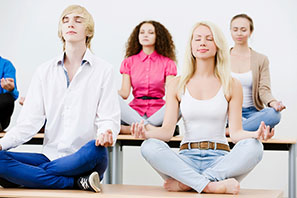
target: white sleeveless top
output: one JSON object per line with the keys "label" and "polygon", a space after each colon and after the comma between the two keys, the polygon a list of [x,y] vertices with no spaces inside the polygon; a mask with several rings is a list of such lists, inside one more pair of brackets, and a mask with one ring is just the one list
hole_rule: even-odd
{"label": "white sleeveless top", "polygon": [[243,103],[242,107],[249,107],[254,106],[254,104],[252,96],[252,87],[253,83],[252,76],[252,71],[248,71],[250,72],[242,73],[237,73],[231,72],[232,77],[233,77],[239,80],[241,83],[243,91]]}
{"label": "white sleeveless top", "polygon": [[192,97],[189,92],[187,88],[185,88],[185,93],[181,97],[180,108],[182,116],[184,122],[185,130],[184,137],[181,143],[182,144],[190,142],[210,141],[213,142],[228,144],[225,134],[225,130],[228,108],[228,103],[224,95],[223,88],[221,87],[218,92],[213,98],[206,100],[198,100]]}

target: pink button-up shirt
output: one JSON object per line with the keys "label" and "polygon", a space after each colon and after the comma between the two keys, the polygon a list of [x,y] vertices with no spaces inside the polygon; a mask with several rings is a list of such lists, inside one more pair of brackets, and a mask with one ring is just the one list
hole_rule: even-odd
{"label": "pink button-up shirt", "polygon": [[[127,58],[122,62],[120,70],[121,74],[128,74],[130,77],[131,83],[133,90],[133,94],[134,98],[129,105],[134,109],[142,116],[146,114],[149,117],[161,108],[166,102],[162,99],[165,94],[165,86],[166,76],[171,75],[177,75],[177,70],[175,62],[167,57],[162,56],[155,51],[150,55],[146,55],[142,50],[139,54],[134,55]],[[159,99],[153,99],[147,100],[139,99],[137,98],[147,96],[161,98]]]}

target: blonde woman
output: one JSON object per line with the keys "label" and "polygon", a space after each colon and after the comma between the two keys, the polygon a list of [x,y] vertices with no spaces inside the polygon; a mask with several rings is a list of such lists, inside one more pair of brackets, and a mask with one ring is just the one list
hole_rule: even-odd
{"label": "blonde woman", "polygon": [[241,82],[243,89],[243,104],[242,109],[243,125],[243,129],[250,131],[256,130],[259,124],[263,121],[273,129],[280,121],[281,116],[280,112],[287,107],[272,96],[270,83],[269,62],[267,57],[255,51],[248,46],[248,41],[254,30],[254,26],[252,18],[245,14],[238,14],[231,19],[230,26],[231,35],[234,42],[234,47],[232,47],[230,51],[231,57],[231,64],[232,76]]}
{"label": "blonde woman", "polygon": [[[30,188],[61,189],[81,189],[100,192],[100,182],[107,167],[108,159],[106,147],[113,145],[119,132],[120,124],[120,110],[113,78],[113,71],[111,65],[90,52],[90,43],[94,34],[94,24],[92,16],[85,8],[78,5],[73,5],[66,8],[60,17],[58,34],[63,43],[63,54],[41,65],[35,74],[29,87],[25,102],[19,117],[17,125],[10,130],[0,141],[0,185],[4,187],[15,187],[22,186]],[[46,120],[42,153],[22,153],[7,151],[8,149],[19,146],[32,138],[44,124]]]}
{"label": "blonde woman", "polygon": [[[145,130],[143,123],[133,123],[131,131],[136,138],[141,137],[146,139],[142,145],[141,150],[143,156],[164,179],[164,188],[170,191],[186,191],[192,189],[200,193],[224,193],[237,194],[240,189],[239,180],[252,170],[262,158],[263,146],[259,140],[268,139],[273,136],[274,132],[262,122],[258,129],[253,132],[243,131],[241,121],[242,89],[239,82],[231,77],[230,70],[228,48],[224,36],[217,26],[209,22],[200,22],[195,25],[191,33],[188,45],[182,74],[180,78],[176,78],[170,83],[166,100],[167,104],[164,121],[162,127],[149,131]],[[178,155],[172,151],[165,142],[171,139],[178,116],[179,108],[181,112],[185,127],[185,132]],[[225,134],[225,126],[227,115],[229,118],[230,136],[232,140],[237,145],[230,151]]]}

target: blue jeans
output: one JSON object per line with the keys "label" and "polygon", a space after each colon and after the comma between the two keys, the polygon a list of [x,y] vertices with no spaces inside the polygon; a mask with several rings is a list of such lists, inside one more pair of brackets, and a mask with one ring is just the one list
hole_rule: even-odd
{"label": "blue jeans", "polygon": [[263,121],[264,121],[266,125],[268,125],[272,128],[273,128],[280,122],[281,116],[280,112],[277,111],[273,108],[267,107],[269,108],[265,108],[259,111],[253,106],[252,107],[242,108],[242,119],[243,129],[249,131],[256,131],[258,128],[262,120]]}
{"label": "blue jeans", "polygon": [[171,150],[169,146],[163,141],[155,139],[149,139],[143,142],[141,149],[142,155],[155,170],[160,174],[163,179],[173,178],[190,187],[196,191],[201,193],[208,183],[212,181],[218,181],[230,178],[235,178],[240,181],[245,176],[259,163],[262,158],[263,152],[263,146],[261,142],[256,139],[245,139],[238,142],[230,152],[222,150],[213,150],[187,149],[181,150],[178,154]]}
{"label": "blue jeans", "polygon": [[30,188],[41,188],[56,189],[73,188],[76,181],[74,178],[84,175],[90,174],[91,172],[96,171],[99,173],[101,180],[103,178],[103,174],[107,167],[108,159],[107,148],[100,146],[95,146],[95,140],[91,140],[77,151],[76,153],[51,161],[43,154],[35,153],[24,153],[4,151],[0,151],[0,179],[2,178],[14,184]]}

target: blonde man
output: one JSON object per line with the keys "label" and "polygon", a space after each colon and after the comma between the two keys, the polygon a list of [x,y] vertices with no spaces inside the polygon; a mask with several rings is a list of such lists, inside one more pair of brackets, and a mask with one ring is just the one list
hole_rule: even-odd
{"label": "blonde man", "polygon": [[[39,67],[32,80],[17,125],[8,132],[0,141],[0,185],[7,187],[23,186],[31,188],[51,188],[55,189],[68,188],[77,188],[99,192],[99,184],[107,165],[107,146],[112,146],[118,134],[120,126],[120,111],[117,94],[114,84],[112,66],[90,52],[90,43],[94,33],[94,23],[92,17],[84,7],[73,5],[65,9],[61,16],[59,23],[59,36],[63,42],[64,54],[45,63]],[[21,145],[32,138],[44,124],[46,119],[43,148],[41,154],[33,153],[16,153],[5,150]]]}

